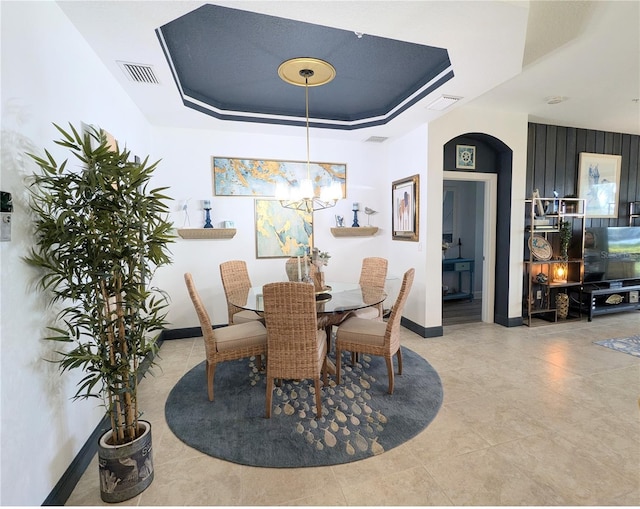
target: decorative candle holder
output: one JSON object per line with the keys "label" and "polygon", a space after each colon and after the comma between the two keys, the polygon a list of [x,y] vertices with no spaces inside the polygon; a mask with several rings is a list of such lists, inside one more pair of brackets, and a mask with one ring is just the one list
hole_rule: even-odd
{"label": "decorative candle holder", "polygon": [[555,263],[553,269],[553,274],[552,281],[556,283],[566,283],[567,281],[568,263]]}
{"label": "decorative candle holder", "polygon": [[205,221],[204,228],[213,228],[213,226],[211,222],[210,214],[210,210],[212,209],[205,209]]}
{"label": "decorative candle holder", "polygon": [[354,217],[352,227],[359,227],[358,219],[357,215],[359,208],[358,203],[353,203],[353,208],[352,208],[354,215]]}
{"label": "decorative candle holder", "polygon": [[204,205],[203,207],[205,211],[205,221],[204,228],[213,228],[213,226],[211,222],[210,212],[211,208],[211,202],[208,200],[204,200]]}

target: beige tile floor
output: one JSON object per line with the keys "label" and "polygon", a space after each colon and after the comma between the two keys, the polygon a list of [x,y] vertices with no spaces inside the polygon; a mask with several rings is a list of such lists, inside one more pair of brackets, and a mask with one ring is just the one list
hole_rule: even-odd
{"label": "beige tile floor", "polygon": [[[403,329],[403,345],[423,355],[438,371],[444,387],[444,404],[434,421],[414,439],[377,457],[344,465],[302,469],[275,469],[246,467],[211,458],[182,444],[169,430],[164,419],[164,402],[171,388],[185,372],[204,359],[201,338],[165,341],[156,375],[141,383],[141,405],[153,426],[155,479],[145,492],[121,505],[329,506],[350,505],[354,506],[375,505],[447,506],[640,505],[640,358],[592,344],[595,340],[632,335],[640,332],[640,313],[632,312],[565,324],[511,328],[479,323],[445,327],[444,337],[425,339]],[[97,463],[94,458],[66,505],[106,505],[100,501]]]}

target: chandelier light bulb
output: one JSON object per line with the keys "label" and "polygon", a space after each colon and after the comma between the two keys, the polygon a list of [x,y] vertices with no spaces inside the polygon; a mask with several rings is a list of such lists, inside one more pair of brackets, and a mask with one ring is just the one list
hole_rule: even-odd
{"label": "chandelier light bulb", "polygon": [[275,198],[278,200],[284,201],[289,200],[290,196],[290,190],[289,186],[285,183],[284,182],[280,182],[276,184]]}
{"label": "chandelier light bulb", "polygon": [[303,199],[313,199],[314,195],[313,183],[311,179],[302,179],[300,186],[300,194]]}

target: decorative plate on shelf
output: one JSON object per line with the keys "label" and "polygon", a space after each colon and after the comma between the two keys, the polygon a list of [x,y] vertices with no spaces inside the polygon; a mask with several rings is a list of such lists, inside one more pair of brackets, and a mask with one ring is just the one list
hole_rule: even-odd
{"label": "decorative plate on shelf", "polygon": [[529,239],[528,243],[531,251],[534,256],[537,260],[549,260],[552,255],[552,248],[549,242],[543,237],[536,235],[532,235]]}

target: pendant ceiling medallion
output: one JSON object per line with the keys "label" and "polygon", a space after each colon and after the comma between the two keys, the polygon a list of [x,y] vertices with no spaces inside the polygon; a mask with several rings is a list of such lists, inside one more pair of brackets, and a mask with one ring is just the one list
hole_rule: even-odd
{"label": "pendant ceiling medallion", "polygon": [[283,81],[298,86],[304,86],[308,85],[309,87],[320,86],[330,82],[336,77],[336,70],[331,64],[323,60],[311,57],[301,57],[289,59],[283,62],[278,69],[278,74]]}

